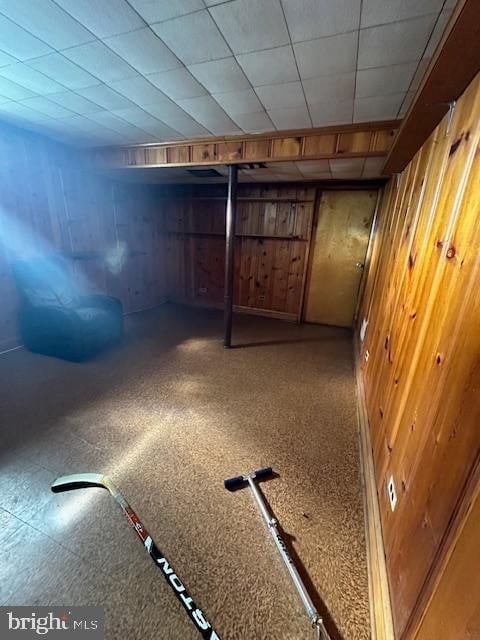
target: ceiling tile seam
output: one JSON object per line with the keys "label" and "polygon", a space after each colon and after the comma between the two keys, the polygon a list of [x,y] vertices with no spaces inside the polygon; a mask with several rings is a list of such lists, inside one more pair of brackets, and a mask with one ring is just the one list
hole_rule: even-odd
{"label": "ceiling tile seam", "polygon": [[[361,30],[366,30],[380,27],[385,26],[389,26],[395,24],[406,22],[415,21],[425,17],[430,16],[437,15],[437,12],[431,11],[420,15],[399,19],[401,20],[394,20],[382,23],[375,24],[369,25],[366,27],[361,27]],[[438,13],[439,14],[441,13],[442,9]]]}
{"label": "ceiling tile seam", "polygon": [[[55,50],[54,52],[33,58],[27,60],[22,63],[30,68],[39,73],[63,86],[61,82],[58,81],[58,79],[49,75],[43,71],[40,71],[34,67],[30,64],[41,59],[52,55],[57,54],[63,57],[70,64],[74,65],[83,72],[87,73],[95,79],[99,81],[97,85],[88,85],[91,86],[98,86],[104,82],[96,76],[68,58],[63,55],[62,51]],[[71,89],[67,87],[67,90],[74,91],[76,89]],[[81,88],[90,88],[88,87],[78,87]],[[91,44],[90,42],[85,44]]]}
{"label": "ceiling tile seam", "polygon": [[125,0],[130,7],[135,11],[148,26],[151,26],[159,24],[163,24],[170,21],[181,17],[182,18],[208,9],[208,5],[204,5],[204,8],[196,9],[192,11],[188,11],[187,13],[183,13],[178,16],[167,18],[163,20],[159,20],[151,23],[146,22],[146,20],[136,9],[131,3],[130,0]]}
{"label": "ceiling tile seam", "polygon": [[[0,14],[5,18],[30,35],[43,43],[47,46],[51,48],[55,52],[60,52],[60,51],[34,33],[27,29],[17,22],[9,17],[7,15],[0,11]],[[59,9],[78,24],[81,27],[87,31],[92,34],[92,40],[82,44],[88,44],[99,38],[89,30],[84,24],[80,22],[64,9],[54,0],[52,0],[57,7]]]}
{"label": "ceiling tile seam", "polygon": [[421,63],[425,56],[425,52],[427,51],[429,43],[432,38],[433,34],[438,23],[442,12],[445,6],[447,0],[444,0],[442,6],[437,15],[437,19],[436,19],[429,36],[427,40],[423,51],[421,56],[419,60],[415,71],[412,76],[410,83],[406,91],[405,90],[405,95],[401,103],[397,112],[397,119],[401,111],[406,100],[414,79]]}
{"label": "ceiling tile seam", "polygon": [[[110,50],[116,56],[122,60],[126,64],[131,67],[135,74],[147,81],[155,90],[159,91],[164,95],[165,99],[165,101],[171,100],[169,97],[148,79],[147,74],[143,74],[120,55],[118,54],[109,47],[107,43],[106,43],[102,40],[96,37],[96,41],[100,42]],[[94,86],[100,86],[102,85],[107,87],[112,91],[113,91],[123,98],[127,99],[137,106],[138,108],[142,108],[135,100],[134,98],[128,97],[128,98],[116,90],[115,88],[108,84],[93,73],[92,73],[87,69],[86,69],[79,64],[69,60],[68,58],[65,58],[71,62],[90,75],[95,78],[99,81],[99,85],[91,85]],[[59,84],[63,87],[65,87],[66,91],[74,92],[77,96],[78,95],[82,96],[75,91],[70,89],[61,83],[56,80],[55,78],[50,78]],[[76,48],[74,45],[74,47],[70,47],[55,51],[61,55],[63,55],[62,51],[68,51],[68,50]],[[112,111],[104,108],[93,100],[89,100],[98,106],[103,108],[101,110],[111,113]],[[179,67],[177,68],[186,68],[180,60],[179,61]],[[168,127],[169,125],[168,125],[162,121],[160,119],[156,118],[159,122]],[[162,40],[152,31],[157,39],[158,37],[164,45],[163,40]],[[171,52],[173,56],[178,59],[172,51],[167,47],[170,52]],[[138,30],[139,29],[135,29],[127,33],[131,33]],[[176,131],[173,127],[169,127],[171,129],[175,131]],[[37,58],[31,60],[38,60],[38,56]],[[36,72],[37,70],[32,67],[29,68],[33,68]],[[154,117],[156,117],[151,114],[148,114]],[[186,113],[185,111],[185,115],[190,115]],[[137,76],[131,76],[132,78]],[[148,28],[150,28],[148,24]],[[91,43],[87,43],[85,44],[89,44]],[[50,55],[52,54],[48,54],[46,55]],[[43,74],[41,75],[45,75],[47,74]],[[47,76],[45,77],[49,77],[51,76]],[[126,80],[129,78],[125,78]],[[176,132],[179,133],[180,135],[180,132]],[[79,45],[82,46],[84,45]],[[26,65],[29,66],[31,65]],[[42,72],[37,72],[40,73]],[[29,87],[24,87],[27,88]],[[147,133],[149,132],[144,132]]]}
{"label": "ceiling tile seam", "polygon": [[[179,67],[176,68],[180,69],[183,68],[190,72],[187,65],[184,64],[172,50],[156,32],[152,29],[152,25],[157,24],[162,24],[171,20],[177,19],[175,18],[170,18],[170,19],[153,23],[151,25],[147,23],[144,19],[138,12],[130,3],[128,0],[125,0],[129,6],[133,9],[149,29],[152,33],[168,50],[171,54],[173,56],[179,61]],[[111,49],[105,41],[100,39],[100,41],[116,55],[117,55],[134,69],[135,69],[137,73],[147,81],[153,87],[162,93],[163,92],[159,87],[155,85],[149,80],[148,75],[154,75],[152,74],[144,74],[137,69],[121,56]],[[180,109],[186,114],[184,115],[189,117],[200,126],[206,129],[212,135],[214,135],[212,131],[211,131],[201,123],[197,119],[187,112],[176,102],[164,93],[166,100],[170,100]],[[184,15],[190,15],[202,11],[207,10],[208,12],[208,7],[204,7],[206,8],[190,12]],[[211,95],[205,86],[196,78],[195,79],[202,87],[206,91],[206,95]],[[176,131],[173,127],[171,127],[162,121],[158,120],[166,126],[175,131]],[[140,29],[135,29],[124,33],[132,33]],[[133,102],[134,100],[130,98],[127,98]],[[179,131],[176,132],[182,135]],[[110,89],[114,90],[111,86]],[[116,34],[119,35],[124,35],[122,34]],[[170,70],[175,70],[174,68]],[[140,105],[137,106],[141,108]],[[227,113],[227,117],[229,117]],[[155,73],[157,72],[152,72]],[[108,86],[110,85],[105,85]],[[134,103],[137,104],[139,103]],[[147,106],[149,105],[144,105]],[[221,109],[220,105],[219,106]],[[148,114],[151,115],[153,114]]]}
{"label": "ceiling tile seam", "polygon": [[[135,128],[141,131],[147,135],[154,135],[149,132],[145,130],[141,127],[134,124],[126,120],[117,114],[113,112],[107,112],[123,121],[130,126]],[[83,116],[91,122],[104,128],[120,135],[123,135],[119,132],[105,125],[99,123],[86,115]],[[171,127],[168,128],[172,129],[173,131],[177,131]],[[163,125],[168,127],[168,125],[162,123]],[[176,132],[179,133],[181,132]]]}
{"label": "ceiling tile seam", "polygon": [[[62,7],[54,0],[52,0],[58,8],[72,18],[76,22],[85,29],[93,35],[93,40],[89,42],[83,44],[89,44],[96,41],[100,42],[110,50],[114,55],[118,57],[123,61],[129,66],[130,66],[135,73],[142,77],[155,89],[163,93],[160,89],[151,83],[148,79],[145,74],[142,73],[121,56],[114,51],[102,39],[98,37],[89,30],[84,24],[80,22],[72,15]],[[92,73],[87,69],[78,64],[73,62],[66,58],[68,60],[98,80],[100,85],[102,84],[108,87],[112,90],[119,94],[120,96],[125,97],[117,91],[112,87]],[[140,18],[143,23],[144,23],[145,27],[150,29],[156,38],[157,37],[164,44],[172,55],[178,60],[178,58],[175,54],[151,28],[146,22],[140,14],[136,11],[134,7],[131,7]],[[63,55],[62,51],[67,51],[75,48],[78,46],[84,46],[82,45],[76,45],[72,47],[68,47],[60,49],[56,49],[50,45],[46,42],[44,43],[51,48],[55,52]],[[60,86],[65,87],[66,91],[71,91],[70,89],[55,79],[45,74],[42,74],[58,83]],[[167,127],[181,135],[180,132],[176,131],[176,130],[157,118],[156,118],[162,125]],[[141,30],[137,28],[138,29],[134,29],[121,33],[123,34],[114,34],[117,35],[122,35],[125,33],[130,33]],[[130,100],[140,108],[142,107],[132,99],[128,98]],[[170,100],[166,94],[162,94],[165,96],[165,101]],[[102,109],[110,114],[112,112],[106,109]],[[38,71],[34,68],[27,64],[28,68],[32,68],[36,71]],[[184,64],[179,60],[180,65],[179,68]],[[101,107],[102,106],[92,100],[94,103]],[[29,32],[31,36],[38,37],[33,34]],[[127,4],[131,6],[128,0],[126,0]],[[202,123],[196,122],[200,125]],[[45,41],[38,38],[43,42]],[[99,86],[98,84],[93,86]],[[187,112],[186,115],[190,115]],[[148,114],[153,117],[152,114]],[[19,26],[23,29],[20,24]],[[28,32],[25,28],[24,30]],[[24,86],[23,84],[19,86]],[[196,121],[195,118],[192,119]],[[33,60],[39,57],[32,59]],[[50,54],[45,54],[48,55]],[[27,88],[29,87],[24,87]],[[36,94],[39,95],[41,94]],[[79,95],[81,94],[76,94]],[[131,124],[133,123],[128,123]],[[147,133],[149,132],[144,132]]]}
{"label": "ceiling tile seam", "polygon": [[[254,87],[238,61],[235,54],[216,21],[210,10],[210,7],[207,7],[207,11],[215,25],[221,34],[225,41],[236,63],[241,69],[247,79],[251,89],[254,93],[256,97],[259,101],[263,108],[263,111],[272,123],[276,130],[277,130],[276,126],[270,118],[270,117],[266,110],[262,100],[261,101]],[[220,107],[233,122],[233,120],[223,108],[219,105]],[[244,134],[246,132],[240,126],[235,123]],[[212,94],[212,98],[218,103]],[[228,4],[228,2],[225,2],[221,4]]]}
{"label": "ceiling tile seam", "polygon": [[358,68],[359,53],[360,45],[360,28],[362,16],[363,8],[363,0],[360,0],[359,25],[357,36],[357,41],[355,61],[355,70],[354,89],[353,93],[352,114],[352,124],[355,114],[355,103],[357,92],[357,81],[359,69]]}
{"label": "ceiling tile seam", "polygon": [[[56,5],[70,17],[81,25],[85,29],[91,33],[94,33],[83,23],[78,21],[69,11],[65,9],[60,5],[58,4],[57,0],[52,0]],[[134,7],[131,7],[130,3],[128,3],[128,0],[124,0],[132,9],[139,17],[141,21],[145,26],[149,26],[141,15],[136,11]],[[129,33],[133,31],[139,30],[138,28],[136,29],[131,29],[124,32],[118,33],[112,35],[122,35],[125,33]],[[98,36],[94,34],[95,39],[102,40]]]}
{"label": "ceiling tile seam", "polygon": [[294,59],[296,68],[302,91],[311,127],[313,127],[313,122],[308,101],[307,100],[305,89],[303,83],[303,81],[301,77],[299,68],[294,48],[292,43],[292,39],[289,26],[286,17],[284,9],[282,0],[279,0],[279,2],[285,24],[290,42],[290,47],[293,54]]}

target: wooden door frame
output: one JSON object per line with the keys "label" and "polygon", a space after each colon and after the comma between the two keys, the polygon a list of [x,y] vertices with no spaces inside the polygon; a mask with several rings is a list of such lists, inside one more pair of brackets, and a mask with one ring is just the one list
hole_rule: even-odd
{"label": "wooden door frame", "polygon": [[323,193],[327,191],[370,191],[377,190],[377,197],[368,240],[365,264],[359,285],[355,310],[351,328],[353,330],[355,326],[360,305],[361,296],[366,282],[367,262],[373,249],[373,235],[375,231],[374,225],[383,193],[383,183],[377,184],[365,184],[351,183],[333,188],[326,186],[317,187],[314,203],[314,209],[312,219],[312,225],[310,231],[310,238],[307,245],[306,258],[306,266],[302,285],[301,298],[301,302],[299,312],[299,323],[306,323],[305,317],[306,309],[306,302],[310,285],[315,242],[320,213],[320,206]]}
{"label": "wooden door frame", "polygon": [[325,189],[318,187],[316,191],[314,202],[309,241],[307,244],[304,275],[302,284],[301,301],[299,311],[299,323],[303,323],[306,322],[305,318],[307,293],[309,289],[310,285],[314,247],[319,215],[321,198]]}

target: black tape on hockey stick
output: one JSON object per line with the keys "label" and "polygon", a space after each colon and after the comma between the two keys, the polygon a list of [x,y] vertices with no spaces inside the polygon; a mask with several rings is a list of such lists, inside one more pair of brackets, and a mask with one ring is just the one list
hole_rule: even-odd
{"label": "black tape on hockey stick", "polygon": [[52,484],[51,488],[54,493],[90,487],[100,487],[108,490],[122,510],[122,511],[154,562],[161,571],[165,579],[186,611],[198,631],[205,640],[221,640],[213,629],[200,608],[196,605],[170,564],[158,548],[150,535],[124,497],[114,484],[108,477],[101,474],[85,473],[59,477]]}

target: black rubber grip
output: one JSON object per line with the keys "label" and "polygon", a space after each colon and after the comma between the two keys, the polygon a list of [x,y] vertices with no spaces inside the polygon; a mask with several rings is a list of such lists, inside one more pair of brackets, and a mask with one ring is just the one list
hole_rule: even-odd
{"label": "black rubber grip", "polygon": [[243,476],[237,476],[225,480],[224,483],[225,488],[230,491],[233,491],[239,488],[245,484],[245,480]]}
{"label": "black rubber grip", "polygon": [[272,475],[273,471],[272,467],[267,467],[255,471],[255,478],[260,479],[265,478]]}

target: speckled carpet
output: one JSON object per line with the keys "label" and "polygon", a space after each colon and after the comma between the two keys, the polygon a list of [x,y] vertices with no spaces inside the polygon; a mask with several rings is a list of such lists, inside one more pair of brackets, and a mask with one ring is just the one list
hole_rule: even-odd
{"label": "speckled carpet", "polygon": [[58,474],[95,470],[111,475],[224,640],[313,639],[309,623],[248,490],[230,493],[223,488],[223,479],[269,464],[280,476],[260,485],[300,561],[316,605],[326,605],[332,618],[330,630],[348,640],[369,639],[368,592],[351,339],[348,331],[240,315],[234,320],[234,349],[227,351],[221,346],[222,318],[220,312],[168,305],[128,317],[125,343],[87,363],[75,364],[19,350],[0,356],[0,413],[2,446],[0,452],[0,604],[98,605],[105,608],[108,639],[195,639],[198,634],[129,527],[114,501],[100,488],[55,495],[48,488]]}

